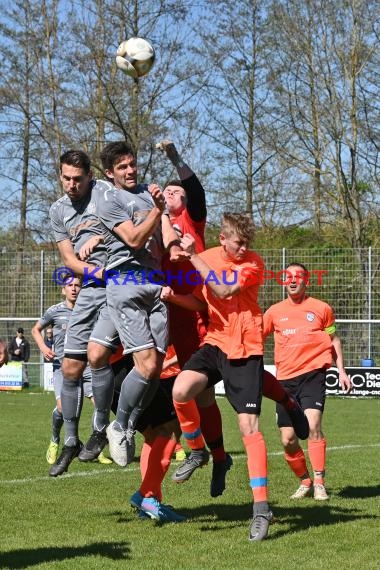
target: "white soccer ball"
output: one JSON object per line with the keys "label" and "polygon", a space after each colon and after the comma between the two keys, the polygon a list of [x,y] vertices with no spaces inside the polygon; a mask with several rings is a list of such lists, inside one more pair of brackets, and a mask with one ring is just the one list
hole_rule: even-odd
{"label": "white soccer ball", "polygon": [[135,78],[144,76],[149,72],[153,65],[155,58],[155,51],[151,44],[146,39],[135,37],[124,41],[120,44],[117,50],[116,61],[117,67],[129,76]]}

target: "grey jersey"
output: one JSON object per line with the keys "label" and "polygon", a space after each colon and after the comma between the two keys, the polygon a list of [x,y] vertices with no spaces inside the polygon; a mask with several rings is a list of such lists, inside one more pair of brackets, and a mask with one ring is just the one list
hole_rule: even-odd
{"label": "grey jersey", "polygon": [[[102,228],[97,217],[94,197],[95,189],[95,181],[93,181],[87,195],[79,201],[73,201],[66,195],[57,200],[51,207],[49,214],[55,238],[57,243],[64,240],[69,239],[73,246],[75,254],[78,254],[81,247],[93,236],[102,234]],[[90,262],[97,266],[105,266],[107,257],[105,245],[101,242],[86,261]]]}
{"label": "grey jersey", "polygon": [[57,360],[62,361],[64,354],[64,343],[67,326],[73,310],[67,306],[65,302],[61,302],[48,308],[42,317],[38,321],[42,328],[46,328],[47,326],[51,325],[53,329],[53,334],[54,350]]}
{"label": "grey jersey", "polygon": [[159,225],[153,234],[146,242],[143,248],[135,249],[125,244],[113,231],[118,224],[130,220],[136,226],[143,222],[155,205],[146,184],[139,184],[134,192],[116,188],[112,185],[99,187],[102,191],[96,193],[97,213],[102,224],[102,229],[108,257],[107,270],[126,263],[132,267],[141,267],[153,270],[160,270],[162,257],[164,253],[162,238],[161,225]]}

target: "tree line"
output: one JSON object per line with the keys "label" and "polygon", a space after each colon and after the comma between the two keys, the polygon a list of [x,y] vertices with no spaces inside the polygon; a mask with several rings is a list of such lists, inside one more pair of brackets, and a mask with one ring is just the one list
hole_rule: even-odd
{"label": "tree line", "polygon": [[[239,0],[235,2],[224,0],[81,0],[0,0],[0,50],[2,58],[0,81],[0,189],[3,208],[3,243],[13,236],[12,246],[19,252],[52,240],[47,215],[50,204],[61,195],[58,156],[69,148],[81,148],[90,154],[96,176],[102,176],[99,153],[105,143],[121,138],[127,140],[138,154],[141,180],[164,183],[172,174],[167,163],[155,150],[155,143],[163,138],[172,137],[207,189],[211,237],[222,210],[246,211],[254,217],[260,241],[267,247],[294,246],[294,239],[300,247],[338,245],[353,248],[365,272],[366,259],[361,257],[362,248],[379,245],[379,63],[379,3],[375,0]],[[134,35],[149,39],[156,51],[156,63],[148,77],[132,80],[115,67],[115,53],[119,42]]]}

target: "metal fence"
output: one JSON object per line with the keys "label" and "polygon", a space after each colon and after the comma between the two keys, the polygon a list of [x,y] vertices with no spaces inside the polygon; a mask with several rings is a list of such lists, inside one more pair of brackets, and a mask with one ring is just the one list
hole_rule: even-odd
{"label": "metal fence", "polygon": [[[309,291],[311,295],[326,301],[334,308],[338,323],[338,334],[342,338],[345,357],[347,366],[359,366],[362,359],[372,358],[380,364],[380,249],[363,249],[356,253],[350,249],[336,248],[296,249],[264,250],[258,251],[264,259],[266,266],[265,280],[260,295],[260,303],[263,310],[285,297],[285,290],[281,284],[286,280],[285,268],[289,262],[300,262],[307,266],[311,274]],[[0,252],[0,337],[9,341],[19,326],[23,326],[27,337],[31,345],[30,373],[32,383],[40,383],[40,357],[39,352],[30,335],[30,331],[34,323],[47,308],[61,300],[61,289],[53,280],[53,271],[62,265],[58,253],[41,251],[24,253],[16,253],[3,248]],[[266,364],[273,363],[273,343],[271,339],[266,344]]]}

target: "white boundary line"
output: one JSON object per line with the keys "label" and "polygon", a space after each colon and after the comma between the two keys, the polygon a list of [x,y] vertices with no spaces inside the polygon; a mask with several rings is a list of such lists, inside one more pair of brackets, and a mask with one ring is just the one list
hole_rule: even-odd
{"label": "white boundary line", "polygon": [[[100,470],[86,471],[71,473],[66,473],[62,476],[55,478],[48,476],[34,477],[10,480],[0,480],[0,485],[12,485],[45,481],[59,480],[63,481],[69,478],[91,477],[92,476],[102,475],[125,471],[125,473],[139,471],[139,466],[124,469],[122,468],[104,467]],[[334,451],[355,450],[360,450],[372,448],[380,448],[380,443],[373,444],[364,445],[360,444],[351,444],[340,446],[327,447],[328,452]],[[282,456],[284,451],[279,451],[277,452],[269,452],[268,456],[272,457],[277,456]],[[245,453],[231,455],[235,459],[246,459]]]}

